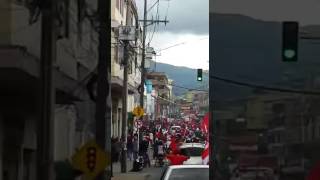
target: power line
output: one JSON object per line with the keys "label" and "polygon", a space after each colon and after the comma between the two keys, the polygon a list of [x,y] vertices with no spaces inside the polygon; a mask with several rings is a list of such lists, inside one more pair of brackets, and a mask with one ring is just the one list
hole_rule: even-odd
{"label": "power line", "polygon": [[161,99],[170,103],[177,105],[174,101],[169,100],[160,96],[157,97],[152,95],[150,96],[156,99],[156,100]]}
{"label": "power line", "polygon": [[147,12],[151,11],[156,4],[159,3],[159,0],[157,0],[147,11]]}
{"label": "power line", "polygon": [[169,85],[180,88],[192,91],[196,91],[207,92],[208,94],[209,91],[208,90],[200,89],[190,88],[186,87],[173,84],[169,84]]}
{"label": "power line", "polygon": [[[156,20],[159,21],[159,10],[160,0],[157,0],[156,4],[157,2]],[[158,24],[156,23],[154,26],[152,34],[150,38],[149,39],[148,45],[149,44],[150,44],[154,36],[154,34],[156,30],[156,28]]]}
{"label": "power line", "polygon": [[211,78],[231,84],[240,86],[244,86],[246,87],[260,89],[270,91],[280,92],[287,93],[299,94],[312,95],[320,95],[320,92],[318,91],[308,91],[292,89],[278,88],[274,87],[270,87],[262,85],[252,84],[244,82],[241,82],[229,79],[223,78],[217,76],[211,75],[210,78]]}
{"label": "power line", "polygon": [[[156,51],[160,52],[174,47],[182,45],[189,43],[191,42],[189,41],[184,41],[186,42],[182,42],[180,43],[174,44],[165,48],[159,49]],[[207,38],[201,38],[194,41],[199,41],[207,39],[209,39],[209,37],[205,37]]]}

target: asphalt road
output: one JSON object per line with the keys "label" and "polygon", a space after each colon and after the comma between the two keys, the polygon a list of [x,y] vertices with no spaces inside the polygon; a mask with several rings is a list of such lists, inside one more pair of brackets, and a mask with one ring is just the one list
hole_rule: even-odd
{"label": "asphalt road", "polygon": [[141,172],[146,173],[147,173],[151,175],[148,179],[149,180],[160,180],[161,175],[163,171],[163,168],[153,167],[149,168],[146,168]]}

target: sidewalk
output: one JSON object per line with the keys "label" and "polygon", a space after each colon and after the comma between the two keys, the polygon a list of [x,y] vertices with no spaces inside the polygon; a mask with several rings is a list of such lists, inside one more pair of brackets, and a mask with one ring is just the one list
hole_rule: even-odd
{"label": "sidewalk", "polygon": [[[114,162],[112,168],[113,170],[113,174],[120,174],[121,172],[121,163],[119,162],[115,163]],[[132,169],[133,163],[133,161],[127,160],[127,172],[128,172]]]}
{"label": "sidewalk", "polygon": [[131,170],[133,165],[133,161],[131,161],[127,160],[127,172],[125,173],[121,173],[121,166],[120,162],[114,163],[113,166],[113,177],[110,179],[115,180],[147,180],[150,176],[150,174],[149,173],[139,172],[133,172],[129,171]]}
{"label": "sidewalk", "polygon": [[[127,172],[125,173],[121,173],[121,166],[120,162],[114,163],[113,164],[113,168],[112,166],[113,172],[113,177],[110,179],[115,180],[146,180],[152,175],[144,170],[149,168],[145,168],[143,171],[139,172],[131,172],[133,164],[133,161],[127,160]],[[151,154],[149,150],[149,155]],[[150,157],[152,158],[151,155]]]}

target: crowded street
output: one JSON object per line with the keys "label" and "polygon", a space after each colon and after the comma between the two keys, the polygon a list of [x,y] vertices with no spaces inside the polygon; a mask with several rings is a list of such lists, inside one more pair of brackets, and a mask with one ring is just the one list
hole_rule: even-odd
{"label": "crowded street", "polygon": [[[193,167],[196,168],[205,168],[204,175],[202,178],[207,179],[209,175],[208,165],[209,161],[208,153],[209,149],[208,142],[208,123],[209,113],[201,119],[197,118],[194,114],[188,114],[188,118],[176,119],[165,119],[157,121],[151,124],[147,121],[142,122],[141,126],[137,126],[136,131],[128,135],[127,143],[128,151],[128,158],[127,163],[131,173],[136,172],[136,175],[147,176],[144,177],[152,180],[165,178],[167,172],[169,167],[176,167],[181,169]],[[114,158],[113,171],[116,177],[120,172],[120,164]],[[114,140],[114,152],[116,152],[117,142]],[[116,153],[111,156],[113,156],[115,157],[120,155]]]}

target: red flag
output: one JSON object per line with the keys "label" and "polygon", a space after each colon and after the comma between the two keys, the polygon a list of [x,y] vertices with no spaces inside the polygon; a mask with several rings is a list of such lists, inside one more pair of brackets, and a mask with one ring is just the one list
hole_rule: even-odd
{"label": "red flag", "polygon": [[209,113],[207,113],[204,117],[201,124],[201,128],[204,133],[208,133],[209,131]]}
{"label": "red flag", "polygon": [[208,165],[209,161],[209,142],[207,142],[204,150],[202,153],[202,161],[204,165]]}
{"label": "red flag", "polygon": [[167,155],[167,159],[169,160],[171,165],[182,165],[184,161],[188,160],[189,158],[189,157],[177,154],[169,154],[171,155]]}

